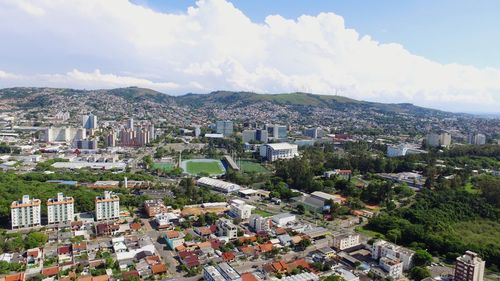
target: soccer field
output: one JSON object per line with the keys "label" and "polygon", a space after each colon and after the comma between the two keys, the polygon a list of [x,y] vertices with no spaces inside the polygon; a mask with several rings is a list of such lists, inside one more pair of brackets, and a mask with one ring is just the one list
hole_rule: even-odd
{"label": "soccer field", "polygon": [[196,159],[192,160],[187,160],[182,162],[183,170],[192,175],[198,175],[204,173],[211,175],[221,175],[225,173],[225,170],[220,160],[210,159]]}
{"label": "soccer field", "polygon": [[265,173],[269,173],[269,170],[268,170],[259,163],[251,160],[241,160],[236,163],[239,165],[240,165],[240,169],[244,172],[248,172]]}
{"label": "soccer field", "polygon": [[154,168],[152,169],[160,169],[164,171],[170,171],[174,168],[174,164],[170,163],[154,163],[152,167]]}

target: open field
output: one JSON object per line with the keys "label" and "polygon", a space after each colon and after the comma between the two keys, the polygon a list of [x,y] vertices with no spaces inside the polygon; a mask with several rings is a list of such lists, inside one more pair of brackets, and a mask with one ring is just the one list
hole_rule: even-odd
{"label": "open field", "polygon": [[154,163],[152,167],[154,169],[160,169],[164,171],[170,171],[174,168],[174,164],[170,163]]}
{"label": "open field", "polygon": [[192,175],[208,174],[209,175],[221,175],[225,173],[225,169],[222,164],[220,160],[210,159],[192,159],[183,161],[181,166],[184,171]]}
{"label": "open field", "polygon": [[500,245],[500,235],[498,235],[500,232],[500,223],[492,220],[481,219],[477,219],[472,221],[467,221],[456,223],[451,226],[451,230],[445,230],[451,235],[456,235],[456,237],[460,237],[465,242],[473,243],[484,244]]}
{"label": "open field", "polygon": [[260,215],[260,216],[264,217],[268,217],[272,216],[272,213],[259,209],[255,209],[251,212],[254,214]]}
{"label": "open field", "polygon": [[238,163],[236,164],[240,165],[240,169],[244,172],[248,172],[265,173],[269,173],[269,170],[268,170],[259,163],[251,160],[240,160],[236,162]]}

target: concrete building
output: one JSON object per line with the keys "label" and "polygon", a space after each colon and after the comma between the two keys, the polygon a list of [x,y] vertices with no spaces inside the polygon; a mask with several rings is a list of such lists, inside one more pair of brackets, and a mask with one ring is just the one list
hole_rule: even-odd
{"label": "concrete building", "polygon": [[333,243],[333,247],[339,250],[343,250],[351,248],[360,245],[360,235],[358,234],[353,233],[351,234],[346,234],[334,235]]}
{"label": "concrete building", "polygon": [[96,197],[95,201],[95,205],[96,219],[97,221],[108,220],[114,220],[119,218],[120,206],[120,200],[118,196],[109,191],[104,191],[104,196],[100,196]]}
{"label": "concrete building", "polygon": [[263,129],[257,129],[256,132],[256,140],[263,143],[267,143],[269,138],[269,134],[268,134],[267,130]]}
{"label": "concrete building", "polygon": [[229,238],[227,239],[232,239],[237,238],[237,227],[229,220],[224,218],[220,218],[216,223],[218,236],[221,236]]}
{"label": "concrete building", "polygon": [[153,199],[151,200],[145,200],[144,203],[144,209],[148,217],[152,218],[159,214],[166,213],[170,210],[164,205],[163,200],[159,199]]}
{"label": "concrete building", "polygon": [[466,251],[464,255],[457,257],[455,265],[454,280],[459,281],[482,281],[483,279],[485,267],[485,262],[475,253],[470,251]]}
{"label": "concrete building", "polygon": [[133,118],[129,118],[127,122],[127,128],[131,130],[134,130],[134,120]]}
{"label": "concrete building", "polygon": [[115,132],[113,131],[111,131],[105,136],[104,141],[106,147],[114,147],[116,146],[116,142],[117,136]]}
{"label": "concrete building", "polygon": [[242,139],[243,143],[247,143],[258,140],[257,139],[256,136],[256,130],[244,130],[242,133]]}
{"label": "concrete building", "polygon": [[296,144],[282,143],[273,143],[271,144],[265,144],[260,147],[260,156],[264,159],[271,162],[275,161],[279,159],[290,159],[295,157],[299,155],[298,152],[298,147]]}
{"label": "concrete building", "polygon": [[20,201],[15,201],[11,203],[11,217],[12,229],[24,228],[40,226],[41,224],[41,199],[30,199],[29,195],[24,195]]}
{"label": "concrete building", "polygon": [[268,137],[277,140],[283,139],[287,139],[288,135],[288,131],[287,126],[281,125],[266,125],[265,127],[268,133]]}
{"label": "concrete building", "polygon": [[45,142],[57,142],[74,143],[78,140],[85,139],[86,137],[86,131],[84,128],[64,127],[50,127],[43,130],[43,135],[41,140]]}
{"label": "concrete building", "polygon": [[296,216],[292,214],[288,213],[281,213],[283,214],[278,214],[273,216],[272,219],[273,224],[277,225],[278,227],[282,227],[287,225],[288,224],[293,222],[296,220]]}
{"label": "concrete building", "polygon": [[220,180],[207,177],[203,177],[199,179],[198,179],[196,183],[201,186],[203,186],[208,187],[217,191],[225,193],[229,193],[236,192],[241,189],[241,186],[240,186],[236,184],[227,182]]}
{"label": "concrete building", "polygon": [[304,128],[303,134],[304,136],[309,137],[313,139],[321,138],[323,134],[321,128],[306,128],[305,130]]}
{"label": "concrete building", "polygon": [[265,218],[259,215],[255,214],[254,214],[250,216],[249,221],[249,226],[256,232],[266,232],[270,231],[270,227],[271,219],[269,218]]}
{"label": "concrete building", "polygon": [[216,132],[219,134],[223,134],[224,137],[227,137],[232,135],[233,133],[233,122],[231,121],[217,121],[216,124]]}
{"label": "concrete building", "polygon": [[96,129],[98,126],[97,116],[96,116],[91,113],[82,117],[82,127],[85,129]]}
{"label": "concrete building", "polygon": [[392,243],[382,240],[376,240],[372,245],[372,259],[379,259],[385,257],[398,258],[403,264],[403,269],[408,271],[411,267],[413,262],[414,251],[404,247],[396,245]]}
{"label": "concrete building", "polygon": [[204,267],[203,272],[203,274],[204,280],[211,281],[239,281],[243,280],[240,274],[232,267],[227,263],[226,262],[222,262],[215,266],[208,265]]}
{"label": "concrete building", "polygon": [[447,147],[451,145],[451,134],[447,132],[443,132],[439,134],[435,133],[431,133],[427,134],[426,139],[426,143],[428,146],[435,147]]}
{"label": "concrete building", "polygon": [[63,193],[57,193],[57,197],[48,199],[47,204],[47,208],[48,224],[53,224],[68,223],[74,221],[74,201],[73,197],[65,197]]}
{"label": "concrete building", "polygon": [[250,218],[252,210],[256,208],[255,207],[251,205],[247,204],[243,201],[238,199],[232,199],[230,205],[230,215],[241,220],[246,220]]}
{"label": "concrete building", "polygon": [[478,133],[476,134],[469,134],[468,138],[468,142],[469,144],[478,145],[482,145],[486,144],[486,136],[483,134]]}
{"label": "concrete building", "polygon": [[219,271],[218,271],[216,267],[211,265],[207,265],[209,266],[205,266],[203,270],[203,274],[204,280],[211,281],[226,281],[226,280]]}
{"label": "concrete building", "polygon": [[387,273],[388,277],[390,277],[394,280],[397,280],[398,278],[403,276],[403,264],[398,258],[390,257],[383,257],[379,259],[379,264]]}
{"label": "concrete building", "polygon": [[93,150],[98,149],[98,144],[97,140],[84,139],[82,140],[77,140],[76,143],[76,148],[79,149],[84,149]]}

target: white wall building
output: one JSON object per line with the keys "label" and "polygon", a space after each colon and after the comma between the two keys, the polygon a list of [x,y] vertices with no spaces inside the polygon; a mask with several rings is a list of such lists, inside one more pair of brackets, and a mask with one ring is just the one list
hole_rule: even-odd
{"label": "white wall building", "polygon": [[289,223],[291,223],[295,221],[296,220],[296,216],[292,214],[288,213],[281,213],[283,214],[278,214],[273,216],[272,219],[273,224],[274,224],[280,227],[286,226]]}
{"label": "white wall building", "polygon": [[229,220],[224,218],[220,218],[216,223],[218,234],[220,236],[227,237],[228,239],[232,239],[237,238],[237,227]]}
{"label": "white wall building", "polygon": [[451,134],[447,132],[443,132],[439,134],[435,133],[431,133],[427,134],[426,139],[426,143],[428,146],[435,147],[441,146],[443,147],[447,147],[451,145]]}
{"label": "white wall building", "polygon": [[49,224],[66,223],[70,222],[74,220],[74,201],[73,197],[65,197],[62,193],[58,193],[56,198],[52,198],[48,199],[47,204],[47,210],[48,222]]}
{"label": "white wall building", "polygon": [[387,275],[395,280],[397,280],[399,277],[403,276],[403,264],[398,258],[388,257],[382,257],[381,259],[380,257],[379,265],[389,274]]}
{"label": "white wall building", "polygon": [[11,203],[11,217],[12,229],[33,227],[40,226],[41,222],[41,199],[30,199],[29,195],[24,195],[20,201],[15,201]]}
{"label": "white wall building", "polygon": [[233,199],[230,204],[230,214],[236,218],[240,219],[241,220],[246,220],[250,218],[252,210],[256,208],[255,207],[251,205],[247,204],[243,201],[238,199]]}
{"label": "white wall building", "polygon": [[271,162],[280,159],[290,159],[295,157],[299,155],[298,152],[298,147],[296,144],[282,143],[273,143],[269,144],[265,144],[260,147],[260,156],[266,160]]}
{"label": "white wall building", "polygon": [[398,145],[391,145],[387,146],[387,153],[386,153],[388,157],[398,157],[405,156],[411,154],[427,153],[423,150],[420,150],[407,144],[400,144]]}
{"label": "white wall building", "polygon": [[360,234],[356,234],[352,233],[354,234],[348,234],[334,235],[333,246],[338,249],[340,250],[344,250],[350,248],[360,245]]}
{"label": "white wall building", "polygon": [[86,138],[86,131],[84,128],[64,127],[49,127],[44,130],[41,140],[45,142],[60,142],[73,143],[79,140]]}
{"label": "white wall building", "polygon": [[96,116],[91,113],[82,117],[82,127],[86,129],[96,129],[98,126],[97,120],[97,116]]}
{"label": "white wall building", "polygon": [[120,200],[118,196],[109,191],[104,191],[104,196],[100,196],[96,197],[95,201],[96,207],[95,205],[96,219],[97,221],[108,220],[114,220],[119,218],[119,214],[120,210],[119,202]]}
{"label": "white wall building", "polygon": [[372,259],[378,259],[384,257],[398,258],[403,264],[403,270],[408,270],[412,267],[414,251],[404,247],[396,245],[392,243],[382,240],[378,240],[373,243],[372,248]]}
{"label": "white wall building", "polygon": [[203,177],[199,179],[198,178],[197,183],[198,185],[208,187],[221,192],[228,193],[235,192],[241,189],[241,186],[240,186],[236,184],[227,182],[220,180],[207,177]]}
{"label": "white wall building", "polygon": [[270,231],[270,227],[271,219],[269,218],[265,218],[259,215],[255,214],[254,214],[250,216],[249,221],[249,226],[256,232],[266,232]]}

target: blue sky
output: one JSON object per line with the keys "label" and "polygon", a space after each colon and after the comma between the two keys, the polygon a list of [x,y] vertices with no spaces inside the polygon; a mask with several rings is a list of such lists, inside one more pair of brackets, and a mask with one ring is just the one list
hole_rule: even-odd
{"label": "blue sky", "polygon": [[168,94],[203,93],[219,90],[248,91],[263,93],[309,92],[314,94],[339,95],[361,100],[395,103],[412,103],[416,105],[452,111],[498,113],[500,106],[500,19],[500,1],[426,0],[316,0],[202,0],[198,1],[146,0],[30,0],[18,1],[0,0],[0,87],[37,86],[95,89],[135,86],[149,88]]}
{"label": "blue sky", "polygon": [[[412,53],[423,56],[442,63],[457,63],[484,67],[488,66],[500,68],[500,1],[494,0],[489,1],[481,0],[474,1],[454,0],[312,0],[233,0],[232,3],[254,21],[261,22],[269,15],[278,14],[288,18],[296,18],[304,14],[316,15],[322,12],[333,12],[344,17],[347,27],[356,29],[361,35],[370,35],[373,39],[383,43],[396,42],[401,44]],[[135,3],[149,7],[158,11],[172,13],[184,13],[187,7],[195,5],[196,1],[190,0],[134,0]]]}

